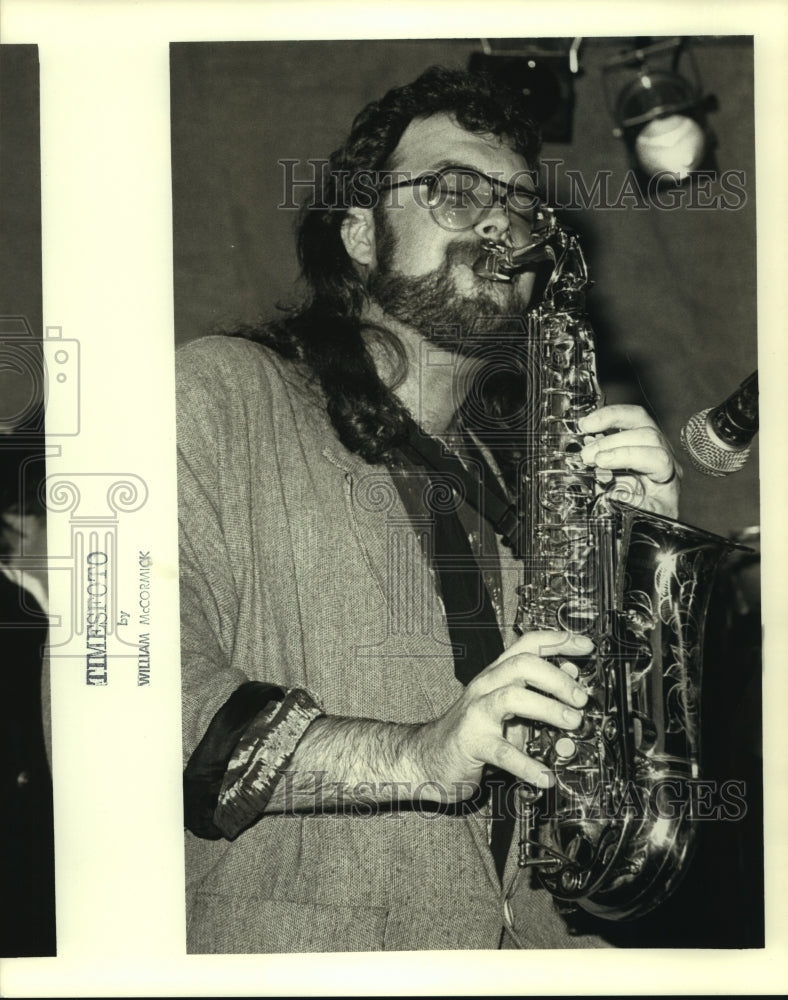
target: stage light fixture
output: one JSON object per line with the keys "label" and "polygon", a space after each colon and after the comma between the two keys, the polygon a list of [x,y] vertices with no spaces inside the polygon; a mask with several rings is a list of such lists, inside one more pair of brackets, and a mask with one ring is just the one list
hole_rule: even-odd
{"label": "stage light fixture", "polygon": [[571,41],[551,39],[539,40],[525,40],[509,39],[502,43],[481,39],[483,51],[472,53],[469,63],[469,72],[484,72],[511,88],[518,90],[525,96],[532,118],[539,124],[545,142],[569,143],[572,139],[574,100],[574,77],[579,73],[578,50],[581,39]]}
{"label": "stage light fixture", "polygon": [[661,185],[678,185],[688,180],[697,171],[714,171],[714,137],[706,122],[706,112],[716,107],[715,97],[703,95],[700,78],[691,48],[685,39],[672,39],[634,48],[607,61],[603,69],[606,98],[611,115],[616,123],[614,135],[623,139],[627,147],[632,165],[643,180]]}

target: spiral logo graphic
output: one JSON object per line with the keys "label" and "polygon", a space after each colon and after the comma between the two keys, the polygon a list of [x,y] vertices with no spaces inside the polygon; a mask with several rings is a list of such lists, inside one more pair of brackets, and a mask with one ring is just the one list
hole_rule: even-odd
{"label": "spiral logo graphic", "polygon": [[359,481],[354,494],[355,500],[362,509],[374,513],[387,513],[394,507],[398,496],[396,488],[388,477],[384,477],[379,474],[365,476]]}
{"label": "spiral logo graphic", "polygon": [[538,370],[529,360],[528,355],[521,345],[498,344],[487,347],[484,353],[484,367],[471,384],[465,400],[465,409],[473,426],[492,432],[515,432],[518,442],[526,428],[535,426],[538,420],[541,397],[538,384]]}
{"label": "spiral logo graphic", "polygon": [[108,487],[106,496],[109,507],[117,513],[126,513],[138,510],[145,504],[148,498],[148,491],[147,486],[143,480],[135,476],[130,476],[129,478],[117,480]]}
{"label": "spiral logo graphic", "polygon": [[443,514],[455,511],[460,507],[465,498],[463,484],[457,477],[446,475],[439,480],[431,481],[424,487],[422,495],[425,509],[434,513]]}
{"label": "spiral logo graphic", "polygon": [[43,497],[45,506],[48,511],[60,513],[76,509],[81,499],[81,493],[77,484],[72,480],[64,479],[54,476],[46,479],[43,485]]}
{"label": "spiral logo graphic", "polygon": [[606,489],[606,496],[634,507],[642,507],[646,497],[644,487],[636,475],[619,475],[609,483]]}

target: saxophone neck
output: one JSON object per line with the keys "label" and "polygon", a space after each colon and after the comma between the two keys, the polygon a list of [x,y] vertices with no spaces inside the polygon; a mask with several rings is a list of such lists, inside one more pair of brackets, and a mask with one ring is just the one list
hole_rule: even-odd
{"label": "saxophone neck", "polygon": [[567,295],[571,301],[576,298],[589,287],[587,267],[577,236],[559,223],[552,210],[545,208],[538,228],[534,230],[532,242],[524,247],[516,248],[491,240],[482,241],[480,254],[473,267],[476,274],[488,280],[498,282],[510,282],[518,275],[527,271],[543,272],[544,301],[553,301]]}

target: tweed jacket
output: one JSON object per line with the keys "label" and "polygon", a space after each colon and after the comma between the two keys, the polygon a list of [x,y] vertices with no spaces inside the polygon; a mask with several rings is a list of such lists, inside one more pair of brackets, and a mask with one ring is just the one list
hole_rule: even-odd
{"label": "tweed jacket", "polygon": [[[178,355],[179,514],[181,527],[183,728],[185,760],[190,756],[213,716],[238,686],[249,679],[305,688],[317,696],[327,714],[413,723],[429,720],[446,711],[459,695],[444,615],[417,538],[386,468],[370,466],[341,446],[317,392],[295,366],[250,341],[213,337],[187,344]],[[488,846],[486,819],[393,810],[371,816],[267,814],[233,842],[203,840],[186,833],[188,951],[192,953],[479,949],[519,945],[536,948],[598,946],[596,938],[571,935],[546,892],[530,888],[524,875],[517,879],[513,847],[501,887]],[[504,590],[514,597],[518,570],[512,560],[503,569]]]}

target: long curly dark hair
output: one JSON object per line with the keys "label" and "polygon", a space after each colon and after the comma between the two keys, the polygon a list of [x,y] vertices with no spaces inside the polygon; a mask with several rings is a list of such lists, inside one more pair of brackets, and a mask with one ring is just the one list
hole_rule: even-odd
{"label": "long curly dark hair", "polygon": [[[348,140],[330,156],[315,198],[302,206],[297,227],[297,250],[302,274],[310,290],[306,303],[288,318],[265,326],[239,328],[235,333],[273,348],[283,356],[303,362],[313,374],[324,393],[328,414],[343,445],[370,463],[386,462],[405,435],[409,415],[394,393],[380,379],[362,335],[361,313],[366,297],[364,283],[343,245],[341,231],[347,208],[358,205],[366,194],[352,183],[353,178],[392,169],[392,155],[411,120],[441,113],[450,114],[464,130],[501,138],[530,165],[535,166],[539,150],[539,133],[527,113],[523,94],[507,90],[487,76],[433,66],[411,83],[391,90],[381,100],[370,103],[356,116]],[[390,345],[404,365],[404,354],[390,331],[376,331],[393,339]]]}

